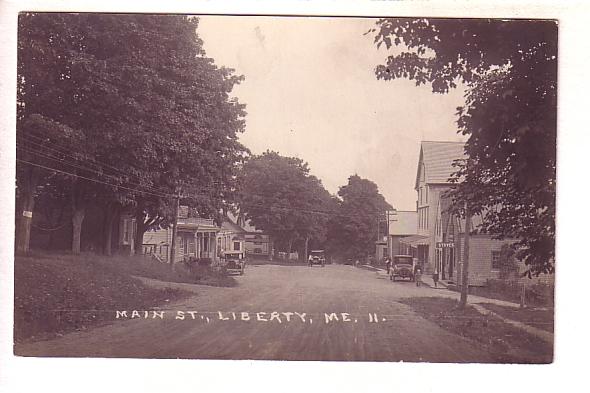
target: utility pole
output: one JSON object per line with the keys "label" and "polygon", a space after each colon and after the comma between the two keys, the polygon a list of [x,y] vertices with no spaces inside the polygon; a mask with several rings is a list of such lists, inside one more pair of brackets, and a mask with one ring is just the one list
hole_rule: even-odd
{"label": "utility pole", "polygon": [[468,289],[468,277],[469,255],[469,244],[471,228],[471,212],[468,204],[466,204],[465,213],[465,221],[464,250],[462,271],[461,288],[461,294],[459,308],[464,309],[467,303]]}
{"label": "utility pole", "polygon": [[173,227],[171,243],[170,262],[170,267],[172,268],[174,264],[177,233],[178,217],[179,211],[180,197],[180,193],[178,193],[176,198],[176,202],[175,211],[173,222]]}
{"label": "utility pole", "polygon": [[377,241],[378,241],[382,240],[380,238],[380,213],[377,217]]}

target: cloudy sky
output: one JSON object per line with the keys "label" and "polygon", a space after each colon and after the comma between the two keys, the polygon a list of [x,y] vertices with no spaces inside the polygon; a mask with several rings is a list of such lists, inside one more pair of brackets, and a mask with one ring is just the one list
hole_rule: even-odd
{"label": "cloudy sky", "polygon": [[399,210],[415,210],[416,195],[413,186],[421,140],[463,140],[456,133],[455,108],[463,103],[463,90],[456,90],[446,95],[433,94],[428,86],[416,87],[413,81],[401,80],[387,82],[375,80],[374,67],[387,57],[386,49],[377,50],[371,35],[364,35],[375,23],[375,19],[347,18],[203,16],[198,30],[208,56],[214,58],[217,64],[233,68],[246,79],[233,93],[247,106],[247,129],[240,139],[253,153],[258,154],[268,149],[278,151],[281,155],[298,157],[309,163],[313,174],[320,178],[327,189],[334,194],[355,173],[376,183],[388,202]]}

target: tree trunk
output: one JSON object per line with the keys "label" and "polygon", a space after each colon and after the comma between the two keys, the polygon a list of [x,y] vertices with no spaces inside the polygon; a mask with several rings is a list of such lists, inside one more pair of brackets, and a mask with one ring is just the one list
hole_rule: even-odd
{"label": "tree trunk", "polygon": [[22,254],[26,254],[29,252],[30,242],[30,235],[32,220],[32,214],[34,206],[34,191],[28,189],[27,191],[23,190],[22,201],[20,212],[18,219],[17,234],[16,233],[17,253]]}
{"label": "tree trunk", "polygon": [[[49,249],[54,249],[55,235],[57,231],[57,230],[53,231],[50,231],[49,236],[47,247]],[[62,224],[64,213],[64,206],[62,205],[59,210],[59,211],[56,222],[58,223],[53,226],[61,226]]]}
{"label": "tree trunk", "polygon": [[461,288],[461,294],[459,308],[464,309],[467,303],[468,289],[468,278],[469,270],[468,272],[469,262],[469,244],[471,228],[471,213],[469,208],[467,206],[465,214],[465,226],[464,251],[462,271]]}
{"label": "tree trunk", "polygon": [[25,173],[24,179],[19,184],[19,190],[20,208],[18,211],[16,230],[16,252],[19,254],[25,254],[29,252],[30,244],[30,236],[32,220],[32,215],[35,202],[35,193],[39,180],[39,171],[34,168],[28,168]]}
{"label": "tree trunk", "polygon": [[143,236],[147,229],[147,225],[142,221],[137,221],[136,219],[136,229],[134,245],[135,249],[135,254],[142,254],[143,252]]}
{"label": "tree trunk", "polygon": [[82,225],[85,215],[85,208],[80,206],[79,206],[74,209],[72,220],[73,227],[72,246],[72,253],[76,255],[80,254],[81,246],[81,235]]}
{"label": "tree trunk", "polygon": [[84,193],[83,185],[78,181],[73,181],[72,188],[72,209],[73,213],[72,218],[73,229],[72,238],[72,253],[76,255],[80,254],[81,248],[81,236],[82,224],[85,216]]}
{"label": "tree trunk", "polygon": [[303,259],[305,261],[307,260],[309,252],[308,247],[309,239],[309,235],[307,235],[305,239],[305,247]]}
{"label": "tree trunk", "polygon": [[104,237],[105,235],[104,242],[104,254],[108,256],[112,256],[112,235],[114,222],[116,217],[117,217],[118,209],[116,204],[107,204],[106,209],[105,220]]}

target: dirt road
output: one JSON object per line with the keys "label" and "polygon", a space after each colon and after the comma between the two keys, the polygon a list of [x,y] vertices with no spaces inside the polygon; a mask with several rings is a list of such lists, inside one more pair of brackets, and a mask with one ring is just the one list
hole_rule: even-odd
{"label": "dirt road", "polygon": [[372,272],[348,266],[332,265],[311,268],[302,266],[253,265],[248,267],[245,275],[237,278],[239,285],[234,288],[218,288],[184,284],[150,283],[154,285],[181,287],[195,292],[195,296],[166,307],[159,314],[120,310],[118,321],[116,310],[112,312],[113,324],[82,332],[71,333],[54,340],[19,344],[15,348],[16,354],[27,356],[175,358],[212,359],[350,360],[365,361],[490,362],[494,360],[479,345],[445,331],[436,325],[416,315],[406,306],[395,301],[405,297],[434,295],[436,290],[426,287],[417,288],[411,283],[394,283]]}

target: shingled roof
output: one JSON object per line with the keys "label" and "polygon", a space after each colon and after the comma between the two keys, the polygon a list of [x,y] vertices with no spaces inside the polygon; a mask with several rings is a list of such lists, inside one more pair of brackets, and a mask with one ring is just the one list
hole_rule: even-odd
{"label": "shingled roof", "polygon": [[446,142],[422,141],[421,146],[416,179],[415,188],[418,188],[420,176],[420,169],[424,166],[426,183],[442,184],[449,183],[449,179],[452,173],[456,170],[452,165],[455,160],[465,158],[464,148],[465,142]]}

